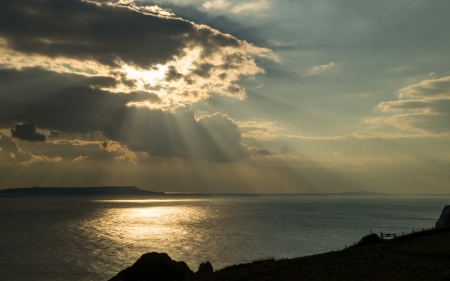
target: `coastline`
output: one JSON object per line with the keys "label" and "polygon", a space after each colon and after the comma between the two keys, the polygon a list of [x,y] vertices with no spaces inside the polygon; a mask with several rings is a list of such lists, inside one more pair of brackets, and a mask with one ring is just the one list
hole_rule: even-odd
{"label": "coastline", "polygon": [[403,194],[387,193],[359,191],[328,193],[216,193],[192,192],[153,191],[139,188],[135,186],[103,186],[81,187],[53,187],[55,186],[43,187],[36,186],[34,187],[25,187],[0,189],[0,195],[5,194],[33,194],[56,195],[85,195],[146,195],[150,196],[155,195],[178,196],[197,196],[201,197],[206,196],[222,197],[233,196],[256,197],[265,196],[327,196],[372,197],[384,197],[427,196],[450,196],[450,193],[434,194]]}
{"label": "coastline", "polygon": [[[109,281],[178,280],[204,281],[247,280],[378,280],[450,280],[450,269],[447,264],[450,257],[450,228],[437,229],[426,230],[384,241],[376,234],[367,235],[355,245],[339,251],[333,251],[321,254],[289,259],[283,259],[277,260],[273,259],[259,260],[247,263],[228,266],[222,269],[206,274],[200,274],[196,273],[180,279],[168,279],[164,276],[157,278],[152,277],[146,278],[139,271],[136,266],[139,262],[127,269],[128,275],[120,273]],[[129,273],[136,269],[135,275]]]}

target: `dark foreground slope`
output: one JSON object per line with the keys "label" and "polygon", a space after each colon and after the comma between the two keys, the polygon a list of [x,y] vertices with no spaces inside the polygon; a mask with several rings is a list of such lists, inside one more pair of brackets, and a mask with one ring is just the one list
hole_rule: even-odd
{"label": "dark foreground slope", "polygon": [[[200,270],[194,274],[185,263],[172,261],[167,254],[150,253],[144,255],[132,266],[122,271],[109,281],[162,281],[185,280],[196,281],[277,280],[379,280],[405,280],[450,281],[450,232],[448,228],[436,230],[419,232],[412,235],[397,238],[388,242],[383,242],[377,235],[373,234],[364,237],[357,245],[341,251],[334,252],[292,259],[255,261],[251,263],[232,266],[213,272],[212,267],[207,270]],[[182,271],[179,266],[184,266]]]}
{"label": "dark foreground slope", "polygon": [[434,280],[439,281],[450,280],[450,232],[446,230],[440,230],[397,239],[387,243],[378,243],[362,246],[353,247],[340,251],[293,259],[257,261],[249,264],[231,266],[215,272],[209,276],[197,277],[190,280],[208,280],[212,281],[235,280],[368,280]]}

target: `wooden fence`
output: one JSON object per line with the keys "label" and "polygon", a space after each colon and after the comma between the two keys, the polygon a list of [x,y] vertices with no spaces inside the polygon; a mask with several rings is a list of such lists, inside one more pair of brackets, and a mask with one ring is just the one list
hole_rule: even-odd
{"label": "wooden fence", "polygon": [[398,237],[396,235],[396,233],[385,233],[381,232],[381,236],[380,234],[381,239],[390,238],[394,238]]}

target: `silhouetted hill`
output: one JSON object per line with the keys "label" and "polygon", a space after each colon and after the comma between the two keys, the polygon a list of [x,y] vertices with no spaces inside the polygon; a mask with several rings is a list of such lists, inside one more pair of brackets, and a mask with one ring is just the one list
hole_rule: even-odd
{"label": "silhouetted hill", "polygon": [[20,188],[0,190],[0,194],[46,194],[69,195],[75,194],[82,195],[163,195],[165,192],[158,192],[142,190],[134,186],[104,186],[102,187],[72,187],[68,188],[56,187],[42,187]]}

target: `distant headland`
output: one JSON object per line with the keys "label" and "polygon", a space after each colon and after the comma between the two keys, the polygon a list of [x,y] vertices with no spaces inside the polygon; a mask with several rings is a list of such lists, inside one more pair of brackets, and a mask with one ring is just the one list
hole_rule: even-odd
{"label": "distant headland", "polygon": [[162,192],[148,191],[140,189],[134,186],[103,186],[99,187],[37,187],[19,188],[15,188],[0,190],[0,194],[39,194],[50,195],[54,194],[59,195],[163,195],[166,193]]}

